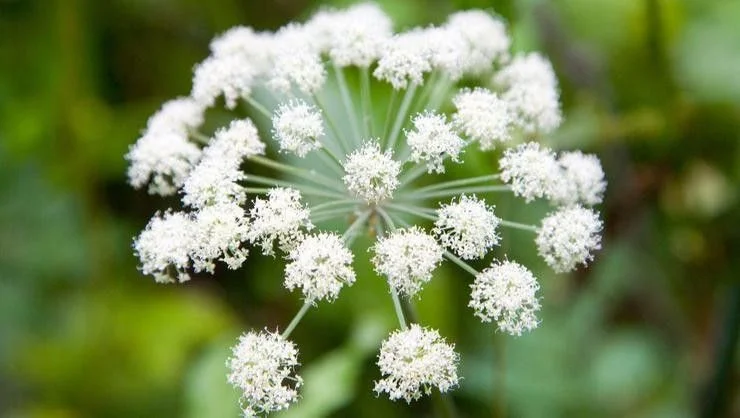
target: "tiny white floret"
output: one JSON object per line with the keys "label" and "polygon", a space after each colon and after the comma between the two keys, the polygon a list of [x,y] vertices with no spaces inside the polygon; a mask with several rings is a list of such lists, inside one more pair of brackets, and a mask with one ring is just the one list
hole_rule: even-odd
{"label": "tiny white floret", "polygon": [[441,263],[443,256],[443,250],[433,237],[425,233],[421,228],[416,226],[406,229],[395,230],[388,236],[380,238],[373,248],[375,255],[372,260],[377,273],[386,276],[391,287],[403,295],[411,297],[418,293],[426,282],[431,280],[433,270]]}
{"label": "tiny white floret", "polygon": [[586,265],[593,257],[593,252],[601,248],[601,237],[602,223],[597,214],[592,210],[577,206],[564,208],[550,214],[542,220],[541,226],[535,241],[540,255],[555,272],[562,273],[574,270],[578,264]]}
{"label": "tiny white floret", "polygon": [[296,288],[301,288],[306,301],[314,303],[319,300],[325,299],[331,301],[336,299],[341,289],[346,285],[351,286],[355,280],[355,274],[351,266],[353,255],[345,245],[341,237],[336,234],[323,232],[316,235],[306,237],[297,247],[290,252],[285,270],[285,287],[291,291]]}
{"label": "tiny white floret", "polygon": [[473,196],[462,195],[457,201],[453,200],[450,204],[443,205],[437,212],[437,220],[433,231],[437,238],[444,247],[448,248],[462,258],[468,260],[482,258],[493,246],[497,245],[500,239],[497,230],[500,220],[493,212],[493,207],[487,206],[485,202]]}
{"label": "tiny white floret", "polygon": [[309,152],[321,147],[319,140],[324,134],[324,126],[321,112],[314,106],[310,105],[302,100],[291,100],[291,101],[281,104],[275,112],[272,118],[273,128],[273,134],[278,143],[282,152],[291,152],[302,158]]}
{"label": "tiny white floret", "polygon": [[354,195],[363,199],[369,203],[376,203],[391,198],[399,183],[398,178],[401,167],[400,163],[394,160],[390,151],[382,152],[377,141],[371,141],[365,143],[362,147],[349,155],[344,163],[345,176],[343,180],[349,191]]}

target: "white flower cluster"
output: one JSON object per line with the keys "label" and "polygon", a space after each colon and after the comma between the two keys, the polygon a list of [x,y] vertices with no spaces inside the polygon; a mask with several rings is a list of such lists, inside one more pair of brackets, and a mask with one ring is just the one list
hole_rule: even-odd
{"label": "white flower cluster", "polygon": [[[498,253],[504,227],[531,235],[531,245],[555,272],[569,272],[592,261],[601,244],[602,221],[594,207],[603,201],[607,183],[598,157],[578,151],[553,151],[538,142],[562,123],[557,80],[549,60],[536,52],[512,56],[505,22],[485,11],[473,10],[455,13],[440,25],[395,32],[390,18],[374,3],[362,3],[343,10],[323,9],[304,23],[291,23],[274,32],[259,32],[247,27],[233,27],[210,42],[210,55],[194,68],[190,97],[168,101],[148,120],[146,129],[127,154],[129,183],[153,194],[181,197],[182,209],[157,212],[133,243],[142,271],[161,283],[186,282],[193,273],[215,273],[218,261],[233,270],[245,264],[250,247],[284,265],[284,286],[291,291],[299,288],[305,303],[283,333],[251,332],[242,335],[229,362],[229,381],[240,390],[246,416],[265,414],[285,408],[298,399],[297,347],[286,339],[311,307],[337,299],[344,288],[359,280],[351,264],[366,253],[357,237],[372,238],[370,261],[376,274],[385,278],[400,327],[383,342],[377,362],[383,377],[375,383],[375,392],[411,402],[435,389],[445,392],[458,385],[458,354],[437,332],[406,321],[414,298],[420,298],[445,259],[473,277],[469,305],[483,322],[494,322],[500,331],[518,336],[539,326],[539,284],[530,270]],[[540,222],[504,213],[509,204],[496,205],[498,199],[519,199],[527,203],[546,199],[555,209]],[[497,173],[463,160],[489,161],[484,152],[501,149]],[[205,123],[205,114],[234,115],[231,123]],[[489,267],[481,272],[467,262],[482,259]],[[212,107],[226,107],[216,112],[205,112]],[[242,107],[257,123],[243,116]],[[227,113],[240,105],[240,114]]]}
{"label": "white flower cluster", "polygon": [[403,399],[409,402],[419,399],[423,394],[429,395],[433,387],[444,393],[457,385],[459,380],[457,372],[457,364],[460,356],[454,351],[454,346],[446,343],[437,331],[423,328],[416,324],[412,324],[408,329],[394,332],[382,343],[378,360],[380,371],[384,378],[375,383],[375,391],[379,393],[387,393],[391,400]]}
{"label": "white flower cluster", "polygon": [[500,330],[515,335],[519,335],[536,327],[538,323],[536,312],[541,308],[535,292],[540,288],[535,278],[529,270],[517,263],[509,261],[495,263],[477,275],[474,282],[471,286],[472,290],[469,306],[475,310],[475,314],[484,322],[496,321]]}
{"label": "white flower cluster", "polygon": [[232,349],[232,356],[228,359],[226,364],[229,370],[228,381],[242,391],[241,400],[243,411],[247,418],[285,409],[298,400],[298,390],[302,385],[303,381],[301,377],[295,374],[295,368],[299,365],[298,358],[298,350],[293,342],[286,340],[276,333],[263,331],[259,333],[251,332],[240,335],[238,342]]}

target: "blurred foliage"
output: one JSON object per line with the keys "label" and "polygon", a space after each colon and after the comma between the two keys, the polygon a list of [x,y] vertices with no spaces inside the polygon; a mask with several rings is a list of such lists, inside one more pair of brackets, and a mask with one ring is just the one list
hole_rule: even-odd
{"label": "blurred foliage", "polygon": [[[626,417],[740,416],[740,398],[737,338],[740,309],[740,213],[738,201],[740,169],[740,3],[732,0],[451,0],[385,0],[380,2],[401,27],[440,21],[451,11],[470,7],[493,8],[510,22],[517,50],[542,50],[552,59],[561,80],[566,123],[550,142],[555,148],[581,148],[601,156],[610,184],[603,211],[607,224],[604,248],[591,268],[568,277],[549,274],[525,237],[507,236],[502,251],[533,266],[543,285],[543,326],[525,337],[505,338],[478,322],[466,308],[467,286],[458,270],[446,266],[417,304],[419,317],[458,344],[465,378],[453,397],[460,416],[603,416]],[[162,203],[126,186],[124,153],[162,100],[188,93],[191,67],[206,55],[209,38],[236,23],[271,29],[308,14],[321,4],[307,0],[244,1],[230,0],[0,0],[0,415],[21,418],[94,417],[234,417],[238,415],[237,395],[225,381],[224,360],[237,335],[244,329],[285,325],[299,306],[298,298],[281,290],[279,266],[257,255],[249,260],[247,273],[220,272],[215,278],[201,277],[184,286],[159,287],[138,273],[129,242]],[[366,260],[359,259],[360,280],[335,303],[312,311],[293,335],[300,346],[305,381],[304,400],[282,417],[342,416],[369,417],[432,416],[431,400],[409,406],[377,397],[371,392],[376,346],[393,324],[393,314],[381,280],[373,276]],[[545,208],[534,205],[516,209],[523,217],[539,215]],[[488,163],[481,159],[465,170],[484,171]]]}

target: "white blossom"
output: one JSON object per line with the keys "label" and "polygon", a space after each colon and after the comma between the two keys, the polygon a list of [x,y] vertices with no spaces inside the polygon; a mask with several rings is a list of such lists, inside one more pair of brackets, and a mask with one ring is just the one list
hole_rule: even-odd
{"label": "white blossom", "polygon": [[306,300],[314,303],[319,300],[325,299],[331,301],[335,300],[344,285],[352,285],[355,280],[355,274],[351,266],[353,255],[346,247],[340,236],[333,233],[319,233],[319,234],[306,237],[297,247],[290,252],[285,270],[285,287],[292,291],[295,287],[301,288]]}
{"label": "white blossom", "polygon": [[228,376],[228,382],[241,391],[240,401],[245,417],[253,417],[285,409],[298,400],[298,390],[302,385],[303,381],[301,377],[295,374],[295,370],[298,365],[298,350],[293,342],[284,339],[276,333],[262,331],[245,333],[240,336],[237,344],[232,349],[232,356],[227,360],[226,365],[229,370]]}
{"label": "white blossom", "polygon": [[200,149],[188,140],[189,133],[203,123],[203,107],[196,102],[189,98],[177,98],[164,103],[158,111],[148,120],[146,129],[138,141],[130,149],[125,158],[129,161],[128,175],[130,184],[138,189],[149,183],[148,191],[150,194],[169,195],[174,194],[184,181],[189,172],[200,157]]}
{"label": "white blossom", "polygon": [[213,273],[215,267],[214,260],[221,260],[231,269],[238,269],[244,262],[248,254],[248,250],[244,245],[247,239],[248,221],[244,210],[236,204],[225,203],[204,207],[195,214],[193,221],[193,243],[191,251],[191,256],[194,271],[206,271]]}
{"label": "white blossom", "polygon": [[369,203],[376,203],[392,197],[393,192],[399,186],[398,176],[401,168],[400,163],[394,160],[390,152],[381,152],[379,144],[375,141],[365,142],[362,147],[349,155],[344,163],[345,176],[343,180],[349,191],[354,195],[363,199]]}
{"label": "white blossom", "polygon": [[395,36],[386,42],[382,49],[382,54],[373,73],[377,79],[388,82],[397,90],[404,89],[410,86],[417,86],[423,83],[424,74],[431,71],[431,63],[425,48],[426,42],[424,38],[424,32],[420,30],[413,30]]}
{"label": "white blossom", "polygon": [[428,172],[444,173],[444,160],[449,157],[453,161],[460,163],[459,156],[466,144],[457,134],[446,120],[445,116],[432,112],[427,112],[416,115],[413,120],[414,129],[406,132],[407,142],[412,151],[410,159],[415,162],[426,162]]}
{"label": "white blossom", "polygon": [[453,115],[453,122],[459,131],[472,140],[479,142],[481,150],[491,150],[499,143],[504,143],[510,141],[510,132],[509,127],[512,122],[512,118],[507,103],[494,93],[489,90],[480,87],[473,89],[463,89],[454,97],[453,102],[457,110]]}
{"label": "white blossom", "polygon": [[314,106],[308,104],[304,101],[300,100],[292,100],[288,102],[281,104],[275,112],[272,119],[273,127],[273,134],[278,142],[281,151],[293,153],[302,158],[309,152],[322,147],[318,139],[324,135],[324,127],[321,112]]}
{"label": "white blossom", "polygon": [[326,80],[326,71],[321,60],[320,52],[312,46],[309,32],[303,25],[291,24],[282,28],[275,36],[272,68],[267,81],[268,87],[281,93],[290,94],[293,87],[308,95],[312,95],[322,88]]}
{"label": "white blossom", "polygon": [[186,214],[178,212],[167,212],[162,215],[157,214],[149,222],[146,227],[135,240],[133,246],[141,264],[141,271],[145,274],[154,276],[156,283],[172,283],[176,280],[183,282],[190,279],[187,269],[190,265],[190,253],[193,246],[193,223],[190,217]]}
{"label": "white blossom", "polygon": [[388,236],[380,238],[373,248],[375,255],[372,260],[376,272],[386,276],[391,287],[395,289],[400,293],[409,297],[413,296],[421,290],[422,285],[431,280],[433,270],[442,262],[443,250],[433,237],[427,234],[417,226],[406,229],[395,230]]}
{"label": "white blossom", "polygon": [[463,259],[469,260],[483,257],[492,247],[498,244],[500,238],[496,231],[501,220],[493,213],[493,208],[486,205],[485,201],[481,200],[474,196],[462,195],[457,201],[453,200],[450,204],[444,205],[437,211],[437,218],[433,232],[442,245],[455,253]]}
{"label": "white blossom", "polygon": [[244,158],[265,153],[265,144],[260,140],[256,127],[249,119],[231,121],[228,128],[219,129],[210,143],[203,151],[203,156],[200,162],[191,172],[183,186],[183,203],[192,207],[199,208],[209,205],[228,203],[242,204],[246,198],[243,186],[238,183],[245,178],[240,168]]}
{"label": "white blossom", "polygon": [[454,351],[454,346],[445,342],[436,330],[426,329],[412,323],[408,329],[395,331],[382,343],[378,360],[379,369],[384,378],[375,382],[374,391],[378,393],[387,393],[391,400],[405,399],[408,403],[418,399],[425,394],[430,396],[433,386],[443,393],[457,386],[459,380],[457,372],[457,364],[460,356]]}
{"label": "white blossom", "polygon": [[211,56],[197,66],[194,71],[193,84],[191,95],[196,101],[207,107],[213,106],[216,98],[223,95],[227,109],[234,109],[238,100],[250,95],[257,72],[247,59],[241,55],[231,55],[216,57]]}
{"label": "white blossom", "polygon": [[537,327],[538,321],[536,314],[540,307],[536,293],[540,287],[531,272],[520,264],[511,261],[493,262],[495,263],[477,275],[472,286],[471,299],[468,306],[474,309],[477,316],[484,322],[496,321],[499,329],[509,334],[518,336]]}
{"label": "white blossom", "polygon": [[213,39],[210,44],[210,49],[213,56],[217,58],[223,58],[233,56],[239,56],[244,62],[248,62],[254,71],[256,76],[265,72],[270,67],[273,35],[267,32],[255,32],[252,28],[241,26],[235,26]]}
{"label": "white blossom", "polygon": [[467,43],[464,62],[465,72],[477,75],[490,71],[493,63],[497,61],[502,61],[508,58],[508,51],[511,41],[506,32],[505,24],[499,19],[481,10],[468,10],[455,13],[448,18],[446,26],[459,32]]}
{"label": "white blossom", "polygon": [[444,26],[445,27],[432,27],[423,29],[424,35],[423,40],[430,63],[433,69],[438,70],[448,78],[453,81],[457,81],[463,77],[465,71],[469,68],[472,63],[468,60],[468,43],[460,31],[453,28]]}
{"label": "white blossom", "polygon": [[514,122],[526,133],[531,134],[539,132],[548,133],[556,129],[562,121],[557,80],[551,65],[549,61],[538,53],[531,53],[524,55],[518,55],[505,67],[494,76],[494,83],[506,88],[502,97],[509,105],[513,113],[517,115]]}
{"label": "white blossom", "polygon": [[499,161],[501,179],[505,182],[510,184],[515,195],[523,197],[527,203],[536,198],[550,197],[559,192],[562,187],[560,182],[561,172],[553,151],[534,142],[529,142],[506,150]]}
{"label": "white blossom", "polygon": [[602,202],[606,186],[606,182],[604,178],[604,173],[599,160],[595,155],[585,154],[579,151],[561,153],[558,159],[558,162],[561,168],[561,187],[552,199],[557,204],[566,206],[579,203],[590,206],[598,204]]}
{"label": "white blossom", "polygon": [[264,255],[274,255],[274,247],[276,240],[278,246],[282,251],[289,252],[302,240],[305,235],[304,231],[314,228],[309,219],[310,215],[309,209],[300,204],[301,195],[299,191],[294,189],[277,187],[269,190],[267,199],[255,198],[253,207],[249,210],[250,226],[247,236],[250,243],[261,246]]}
{"label": "white blossom", "polygon": [[541,226],[535,241],[540,255],[555,272],[562,273],[574,270],[578,264],[586,265],[588,261],[592,260],[594,251],[600,249],[602,223],[594,211],[578,206],[564,208],[550,214],[542,220]]}

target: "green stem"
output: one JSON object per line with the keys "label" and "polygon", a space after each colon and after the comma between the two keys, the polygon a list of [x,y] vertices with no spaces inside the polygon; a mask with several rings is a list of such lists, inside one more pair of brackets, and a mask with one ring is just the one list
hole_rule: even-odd
{"label": "green stem", "polygon": [[265,177],[248,174],[244,176],[245,181],[258,184],[279,187],[284,187],[296,189],[307,195],[322,196],[337,199],[345,199],[346,195],[318,189],[308,186],[300,184],[296,184],[288,181],[278,180],[266,177]]}
{"label": "green stem", "polygon": [[398,113],[397,114],[386,148],[394,152],[395,144],[397,139],[400,134],[402,126],[406,121],[408,110],[412,102],[417,85],[413,84],[407,88]]}
{"label": "green stem", "polygon": [[311,211],[318,211],[336,206],[342,206],[361,203],[360,201],[353,199],[344,199],[340,200],[336,200],[323,203],[315,206],[311,208]]}
{"label": "green stem", "polygon": [[352,100],[343,70],[334,64],[334,70],[340,91],[340,95],[354,134],[353,141],[357,147],[361,142],[361,134],[359,128],[359,124],[357,120],[356,109]]}
{"label": "green stem", "polygon": [[393,300],[394,307],[401,329],[406,330],[407,326],[406,322],[397,291],[391,286],[390,293],[391,291],[391,296]]}
{"label": "green stem", "polygon": [[432,191],[449,188],[479,183],[499,179],[500,175],[498,174],[494,174],[490,175],[487,175],[463,179],[443,182],[419,188],[414,191],[416,192],[423,192]]}
{"label": "green stem", "polygon": [[399,197],[400,198],[412,200],[452,196],[463,194],[482,193],[488,193],[510,191],[510,187],[507,185],[499,185],[495,186],[485,186],[477,187],[459,188],[437,191],[419,193],[419,192],[410,193]]}
{"label": "green stem", "polygon": [[310,301],[306,301],[298,312],[291,321],[288,326],[285,330],[280,336],[286,341],[290,335],[312,305]]}
{"label": "green stem", "polygon": [[269,159],[261,156],[253,156],[247,158],[251,161],[283,172],[299,175],[303,179],[305,179],[321,185],[329,187],[340,193],[344,191],[344,186],[336,180],[325,176],[312,169],[305,169],[300,167],[292,166],[275,161]]}
{"label": "green stem", "polygon": [[371,213],[371,210],[367,210],[360,214],[355,220],[347,229],[343,235],[342,238],[345,242],[349,239],[354,239],[354,234],[356,229],[358,228],[367,220]]}
{"label": "green stem", "polygon": [[539,228],[535,226],[516,222],[508,221],[501,219],[500,222],[501,225],[517,229],[525,230],[533,232],[539,232]]}
{"label": "green stem", "polygon": [[265,107],[260,103],[250,96],[248,96],[244,98],[249,104],[263,115],[269,120],[272,120],[272,113]]}
{"label": "green stem", "polygon": [[450,252],[445,250],[444,255],[445,257],[472,275],[476,276],[480,273],[467,263],[461,259]]}
{"label": "green stem", "polygon": [[372,99],[369,70],[366,66],[361,69],[361,92],[363,107],[363,124],[365,127],[365,137],[368,138],[372,137],[374,129]]}
{"label": "green stem", "polygon": [[416,216],[433,221],[437,221],[437,217],[427,213],[420,211],[413,207],[410,207],[406,205],[392,204],[386,204],[385,206],[390,209],[407,213]]}
{"label": "green stem", "polygon": [[382,133],[383,135],[380,139],[381,146],[386,142],[387,138],[389,132],[391,116],[393,113],[395,107],[395,103],[397,100],[398,94],[396,89],[392,89],[390,99],[389,99],[383,131]]}
{"label": "green stem", "polygon": [[399,181],[399,189],[409,184],[419,177],[428,172],[426,164],[417,164],[412,168],[403,174],[403,175]]}
{"label": "green stem", "polygon": [[[331,118],[331,113],[327,112],[327,109],[317,94],[314,94],[312,98],[315,105],[320,108],[329,126],[331,132],[336,140],[336,144],[342,152],[349,152],[353,147],[346,141],[344,136],[340,133],[332,117]],[[336,161],[341,161],[335,157],[333,153],[330,154]],[[326,145],[322,148],[326,149]]]}

